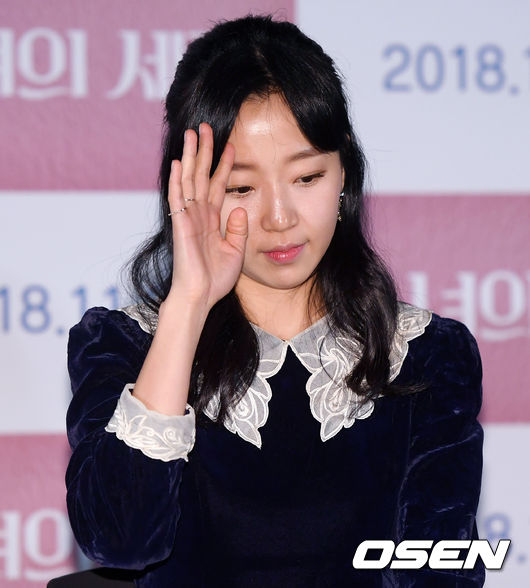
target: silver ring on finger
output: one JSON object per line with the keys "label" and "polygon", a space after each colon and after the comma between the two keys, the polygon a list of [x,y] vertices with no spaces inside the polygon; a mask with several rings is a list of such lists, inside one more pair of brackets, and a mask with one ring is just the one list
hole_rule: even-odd
{"label": "silver ring on finger", "polygon": [[187,210],[186,207],[184,207],[174,211],[170,211],[168,214],[168,216],[173,216],[171,215],[177,214],[181,212],[183,212]]}
{"label": "silver ring on finger", "polygon": [[187,202],[195,201],[195,198],[184,198],[184,201]]}

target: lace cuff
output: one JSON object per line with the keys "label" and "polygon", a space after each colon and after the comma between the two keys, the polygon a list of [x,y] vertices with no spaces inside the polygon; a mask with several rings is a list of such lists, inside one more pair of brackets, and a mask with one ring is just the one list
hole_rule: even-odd
{"label": "lace cuff", "polygon": [[181,458],[188,461],[188,454],[193,447],[195,439],[195,414],[193,409],[190,405],[186,405],[187,411],[185,415],[169,416],[147,409],[143,403],[131,394],[134,384],[127,384],[123,390],[113,415],[105,428],[107,432],[113,433],[130,447],[138,449],[148,457],[166,462]]}

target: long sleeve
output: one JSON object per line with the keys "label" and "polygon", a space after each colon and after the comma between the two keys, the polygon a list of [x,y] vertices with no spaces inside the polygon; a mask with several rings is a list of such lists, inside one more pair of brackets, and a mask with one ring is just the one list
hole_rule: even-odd
{"label": "long sleeve", "polygon": [[[73,394],[67,417],[68,438],[73,451],[66,475],[68,512],[75,537],[88,557],[103,565],[140,570],[169,556],[172,549],[179,516],[179,488],[186,459],[154,459],[131,443],[131,425],[125,422],[129,438],[124,441],[123,428],[125,411],[119,396],[128,394],[127,385],[135,382],[151,341],[151,336],[141,330],[137,323],[121,312],[96,308],[88,310],[81,322],[71,329],[68,346],[68,364]],[[134,398],[133,409],[141,412],[141,403]],[[149,411],[145,410],[142,420],[149,419]],[[188,417],[172,417],[177,421]]]}
{"label": "long sleeve", "polygon": [[[439,318],[427,334],[421,348],[429,350],[421,357],[422,371],[430,381],[428,389],[417,393],[411,416],[411,439],[407,470],[399,496],[394,539],[396,543],[406,539],[451,540],[472,539],[477,537],[475,518],[481,485],[483,431],[477,420],[482,398],[482,368],[477,343],[467,328],[457,320]],[[461,588],[482,586],[484,581],[484,569],[480,559],[473,570],[431,570],[427,565],[419,570],[384,570],[383,587],[456,587]],[[465,550],[460,557],[465,558]]]}

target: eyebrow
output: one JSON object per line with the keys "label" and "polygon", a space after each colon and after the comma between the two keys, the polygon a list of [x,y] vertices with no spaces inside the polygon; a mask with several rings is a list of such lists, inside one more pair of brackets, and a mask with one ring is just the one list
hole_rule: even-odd
{"label": "eyebrow", "polygon": [[[291,155],[285,159],[285,163],[290,163],[301,160],[320,155],[324,154],[311,146],[298,152]],[[256,166],[252,163],[248,163],[244,162],[234,162],[232,167],[232,171],[249,170],[255,170]]]}

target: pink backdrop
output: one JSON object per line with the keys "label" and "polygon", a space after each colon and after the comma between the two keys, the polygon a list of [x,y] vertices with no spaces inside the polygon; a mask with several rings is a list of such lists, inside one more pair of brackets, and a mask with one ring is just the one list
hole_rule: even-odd
{"label": "pink backdrop", "polygon": [[528,270],[528,247],[530,220],[529,199],[523,195],[431,195],[387,195],[378,197],[374,209],[375,231],[380,248],[390,263],[399,282],[403,298],[465,322],[478,340],[483,362],[484,380],[484,403],[480,418],[483,423],[530,422],[530,396],[528,392],[528,376],[523,367],[530,356],[530,274]]}
{"label": "pink backdrop", "polygon": [[155,186],[161,131],[162,105],[177,62],[188,43],[218,20],[231,18],[251,12],[274,12],[290,20],[294,17],[292,1],[231,0],[227,2],[201,0],[193,3],[173,1],[92,0],[88,3],[81,0],[26,0],[23,5],[17,0],[4,0],[0,8],[0,50],[2,70],[0,125],[5,152],[0,160],[0,175],[3,189],[149,189]]}

